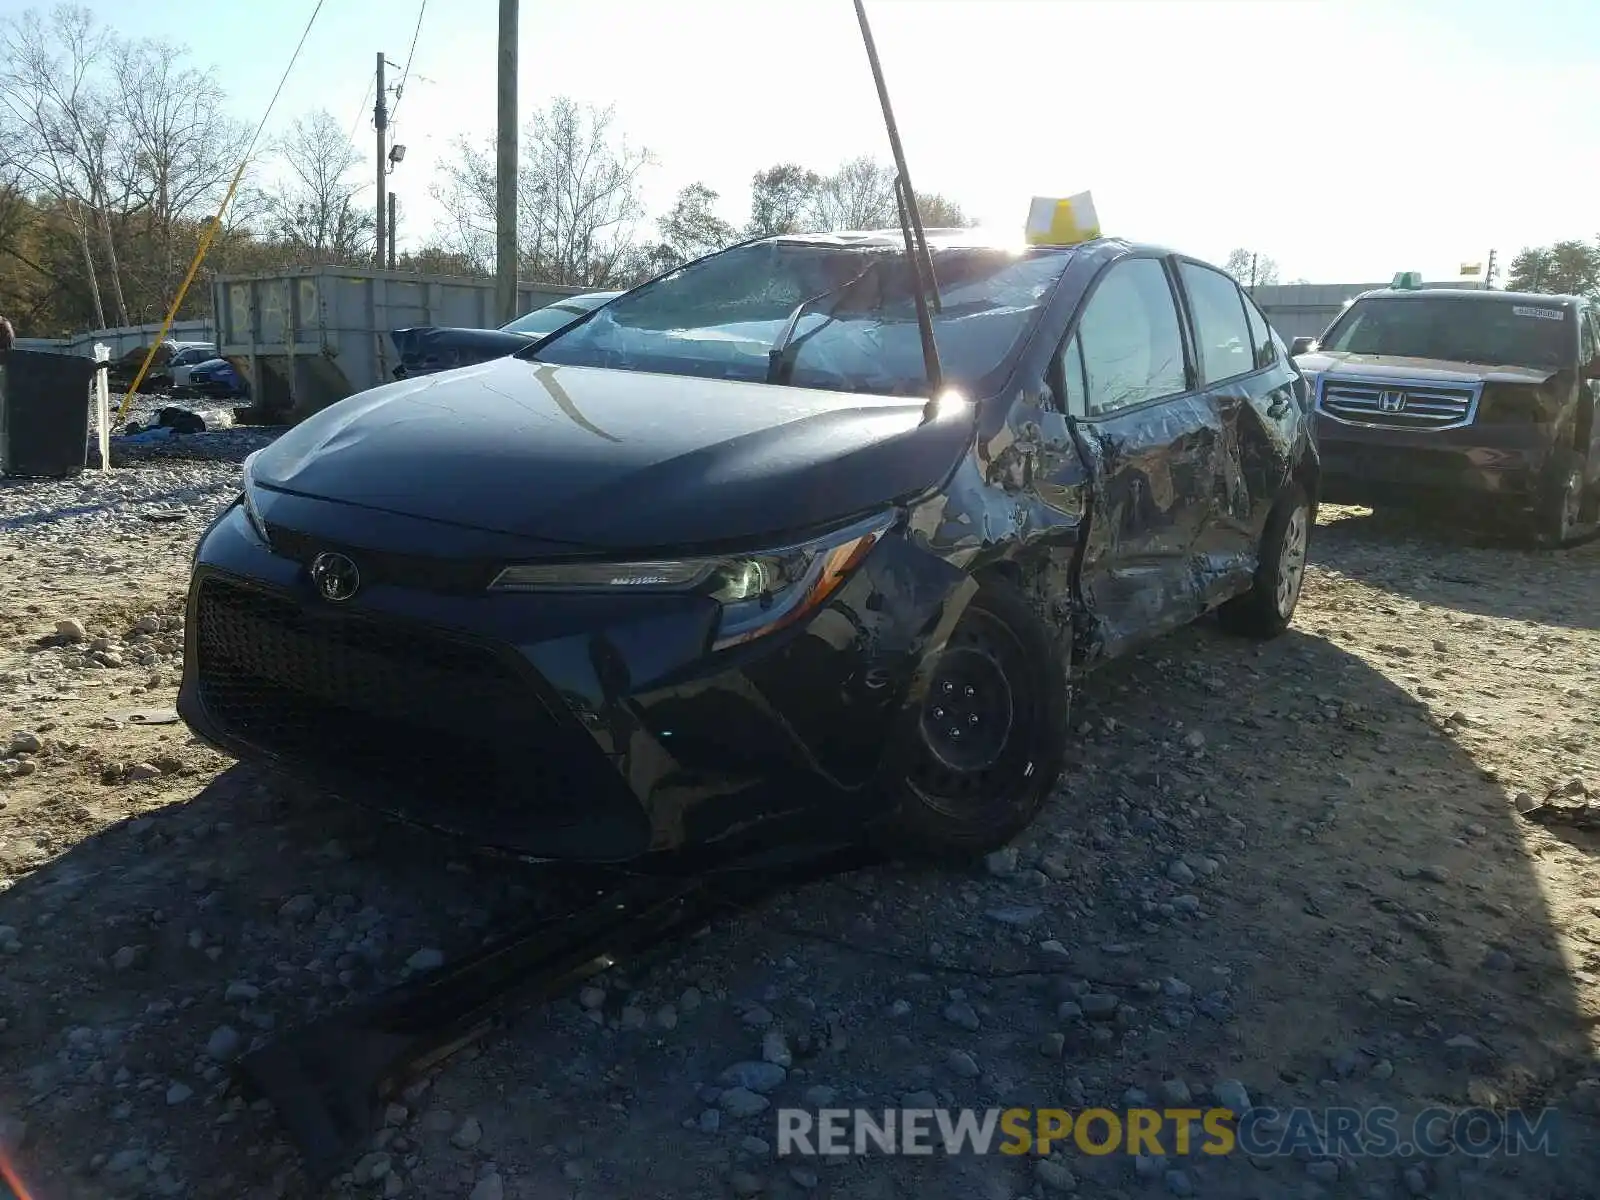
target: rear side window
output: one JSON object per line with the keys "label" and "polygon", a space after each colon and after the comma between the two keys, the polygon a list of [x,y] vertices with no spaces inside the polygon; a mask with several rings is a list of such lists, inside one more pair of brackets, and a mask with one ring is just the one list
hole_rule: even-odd
{"label": "rear side window", "polygon": [[1094,417],[1167,396],[1180,394],[1187,390],[1183,345],[1175,303],[1166,272],[1158,260],[1133,258],[1113,265],[1096,288],[1080,318],[1077,332],[1084,368],[1087,414]]}
{"label": "rear side window", "polygon": [[1274,339],[1268,322],[1250,297],[1245,293],[1244,302],[1253,345],[1253,361],[1256,369],[1266,368],[1274,364],[1278,357]]}
{"label": "rear side window", "polygon": [[1597,313],[1591,309],[1580,314],[1580,349],[1579,360],[1580,364],[1586,364],[1592,361],[1600,350],[1600,345],[1597,345],[1595,322]]}
{"label": "rear side window", "polygon": [[1255,368],[1251,334],[1241,293],[1232,279],[1222,273],[1187,262],[1181,262],[1180,274],[1194,319],[1202,383],[1207,385],[1248,373]]}

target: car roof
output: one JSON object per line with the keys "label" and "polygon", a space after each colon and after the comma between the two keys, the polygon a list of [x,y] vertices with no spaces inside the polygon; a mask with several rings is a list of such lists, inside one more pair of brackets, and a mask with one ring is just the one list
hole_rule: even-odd
{"label": "car roof", "polygon": [[[1097,270],[1115,260],[1130,256],[1173,256],[1204,264],[1206,260],[1157,244],[1131,241],[1115,237],[1102,237],[1064,246],[1046,245],[1027,247],[1035,252],[1087,256]],[[879,249],[904,251],[904,235],[900,229],[785,234],[754,240],[754,244],[784,244]],[[1014,231],[967,227],[963,228],[928,228],[924,230],[930,250],[973,248],[1016,249],[1020,242]]]}
{"label": "car roof", "polygon": [[[845,248],[904,249],[904,234],[899,228],[815,233],[780,234],[754,240],[754,244],[783,244],[827,246]],[[1011,248],[1019,244],[1015,233],[982,227],[929,227],[924,230],[930,249],[965,248]],[[1136,252],[1167,254],[1177,253],[1165,247],[1127,241],[1119,238],[1102,237],[1068,246],[1038,246],[1040,250],[1110,251],[1115,255]]]}
{"label": "car roof", "polygon": [[1439,288],[1405,289],[1381,288],[1362,293],[1356,299],[1372,297],[1404,298],[1442,298],[1481,302],[1530,303],[1570,307],[1583,303],[1582,298],[1572,295],[1457,288]]}

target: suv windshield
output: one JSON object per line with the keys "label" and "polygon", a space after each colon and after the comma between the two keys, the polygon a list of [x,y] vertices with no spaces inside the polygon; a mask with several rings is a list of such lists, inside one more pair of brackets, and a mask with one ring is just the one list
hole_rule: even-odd
{"label": "suv windshield", "polygon": [[1412,357],[1503,366],[1557,370],[1575,361],[1575,325],[1566,310],[1555,303],[1543,303],[1533,300],[1430,297],[1370,297],[1358,300],[1330,329],[1319,348],[1331,352]]}
{"label": "suv windshield", "polygon": [[[894,395],[921,395],[927,387],[910,270],[903,249],[777,240],[741,246],[699,261],[613,301],[593,317],[546,342],[534,356],[541,362],[762,382],[768,378],[769,356],[791,313],[803,302],[839,290],[877,260],[883,265],[843,295],[840,303],[804,313],[793,332],[791,385]],[[945,381],[982,395],[1027,336],[1072,255],[1056,248],[1018,251],[985,247],[931,247],[943,307],[934,322]]]}

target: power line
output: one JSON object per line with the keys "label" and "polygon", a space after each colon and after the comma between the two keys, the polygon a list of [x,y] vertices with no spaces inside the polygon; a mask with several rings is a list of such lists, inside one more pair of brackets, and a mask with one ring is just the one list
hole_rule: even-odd
{"label": "power line", "polygon": [[287,67],[284,72],[246,151],[246,160],[270,117],[317,18],[326,0],[318,0]]}
{"label": "power line", "polygon": [[366,90],[363,99],[360,104],[356,118],[353,120],[347,140],[353,142],[362,117],[366,113],[368,103],[371,99],[374,85],[374,80],[370,75],[367,80]]}
{"label": "power line", "polygon": [[413,37],[402,72],[401,80],[395,91],[395,104],[389,115],[391,124],[397,112],[399,103],[403,98],[405,86],[408,79],[411,66],[426,8],[427,0],[421,0]]}

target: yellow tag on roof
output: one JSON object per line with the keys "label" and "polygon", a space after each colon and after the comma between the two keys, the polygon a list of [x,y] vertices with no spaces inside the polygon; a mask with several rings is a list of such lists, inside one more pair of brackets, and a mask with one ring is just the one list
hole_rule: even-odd
{"label": "yellow tag on roof", "polygon": [[1064,199],[1036,197],[1032,199],[1026,231],[1027,240],[1030,245],[1049,246],[1068,246],[1099,238],[1101,233],[1091,194],[1086,191]]}

